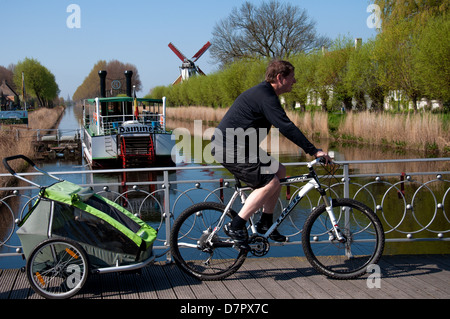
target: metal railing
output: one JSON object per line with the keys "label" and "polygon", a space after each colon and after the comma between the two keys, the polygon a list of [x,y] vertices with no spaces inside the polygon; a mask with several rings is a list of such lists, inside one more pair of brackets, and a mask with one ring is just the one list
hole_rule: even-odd
{"label": "metal railing", "polygon": [[[450,170],[439,170],[402,172],[372,173],[369,166],[375,165],[379,168],[386,164],[417,165],[421,166],[438,164],[444,167],[450,163],[450,158],[379,160],[375,161],[338,161],[342,169],[329,180],[328,190],[336,197],[349,197],[363,202],[373,209],[383,222],[387,242],[446,241],[450,241]],[[221,170],[222,166],[189,166],[187,167],[151,168],[49,172],[53,175],[68,175],[67,180],[82,179],[81,186],[91,186],[99,194],[119,203],[148,222],[158,230],[158,237],[153,249],[163,250],[162,254],[170,258],[168,240],[173,220],[186,208],[196,202],[205,201],[227,201],[233,190],[234,179],[210,178],[198,180],[177,180],[177,173],[192,170]],[[37,198],[38,188],[29,186],[0,187],[5,194],[0,200],[0,236],[0,257],[21,255],[21,248],[14,236],[17,222],[22,219]],[[157,174],[156,180],[140,181],[94,182],[95,175],[104,174]],[[303,223],[299,223],[300,216],[289,216],[281,226],[288,224],[282,233],[291,239],[283,245],[300,244],[301,230]],[[277,210],[281,211],[300,188],[301,184],[284,185]],[[306,197],[298,209],[300,215],[305,215],[318,204],[318,198]],[[295,166],[301,168],[307,163],[285,163],[286,167]],[[29,178],[40,173],[21,173]],[[0,181],[11,176],[7,174],[0,174]]]}
{"label": "metal railing", "polygon": [[8,132],[13,136],[16,141],[25,138],[29,138],[34,141],[39,142],[53,142],[62,143],[70,141],[76,141],[80,140],[81,134],[81,129],[32,129],[18,128],[14,127],[14,128],[1,129],[4,131]]}

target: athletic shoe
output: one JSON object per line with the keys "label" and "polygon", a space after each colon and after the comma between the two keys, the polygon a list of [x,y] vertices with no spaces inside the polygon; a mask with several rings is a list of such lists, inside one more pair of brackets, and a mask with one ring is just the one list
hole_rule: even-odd
{"label": "athletic shoe", "polygon": [[231,226],[231,222],[224,226],[224,231],[227,236],[231,237],[231,238],[234,242],[234,246],[237,248],[246,250],[250,251],[251,249],[248,243],[248,233],[246,229],[247,228],[237,229],[233,229]]}
{"label": "athletic shoe", "polygon": [[[285,242],[287,241],[287,237],[279,233],[277,229],[276,229],[270,234],[269,238],[275,241],[280,242]],[[259,221],[256,225],[257,232],[261,234],[265,234],[268,230],[270,227],[266,225],[264,225],[260,222]]]}

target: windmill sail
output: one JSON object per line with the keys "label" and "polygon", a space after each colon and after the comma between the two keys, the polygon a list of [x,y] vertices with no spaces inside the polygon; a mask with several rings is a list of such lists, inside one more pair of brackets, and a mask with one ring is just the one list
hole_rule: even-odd
{"label": "windmill sail", "polygon": [[185,55],[172,43],[170,42],[168,46],[182,62],[181,71],[181,75],[171,84],[177,84],[187,79],[191,76],[197,74],[206,75],[199,67],[194,64],[208,49],[212,44],[208,41],[191,59],[187,59]]}

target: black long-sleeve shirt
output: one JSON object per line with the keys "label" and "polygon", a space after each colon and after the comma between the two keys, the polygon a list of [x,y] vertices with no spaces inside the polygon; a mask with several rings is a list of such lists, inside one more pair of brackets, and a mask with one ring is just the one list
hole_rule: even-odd
{"label": "black long-sleeve shirt", "polygon": [[[318,150],[304,135],[288,117],[281,105],[279,99],[270,83],[265,81],[242,93],[235,101],[223,118],[217,128],[223,135],[223,147],[226,148],[227,134],[227,129],[235,130],[241,128],[244,132],[255,131],[258,137],[257,142],[262,142],[259,138],[259,129],[265,129],[268,133],[272,125],[279,129],[280,133],[300,147],[307,153],[311,155],[316,154]],[[249,149],[249,143],[254,140],[247,138],[243,147]],[[218,138],[219,132],[216,131],[214,138]]]}

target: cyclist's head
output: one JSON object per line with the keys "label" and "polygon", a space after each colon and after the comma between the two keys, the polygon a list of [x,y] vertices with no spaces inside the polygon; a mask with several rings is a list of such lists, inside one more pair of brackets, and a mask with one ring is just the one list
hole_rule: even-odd
{"label": "cyclist's head", "polygon": [[265,82],[266,81],[270,83],[274,83],[277,81],[277,77],[280,73],[283,77],[286,77],[295,71],[294,67],[290,62],[282,60],[273,60],[268,66],[266,70],[265,78]]}

